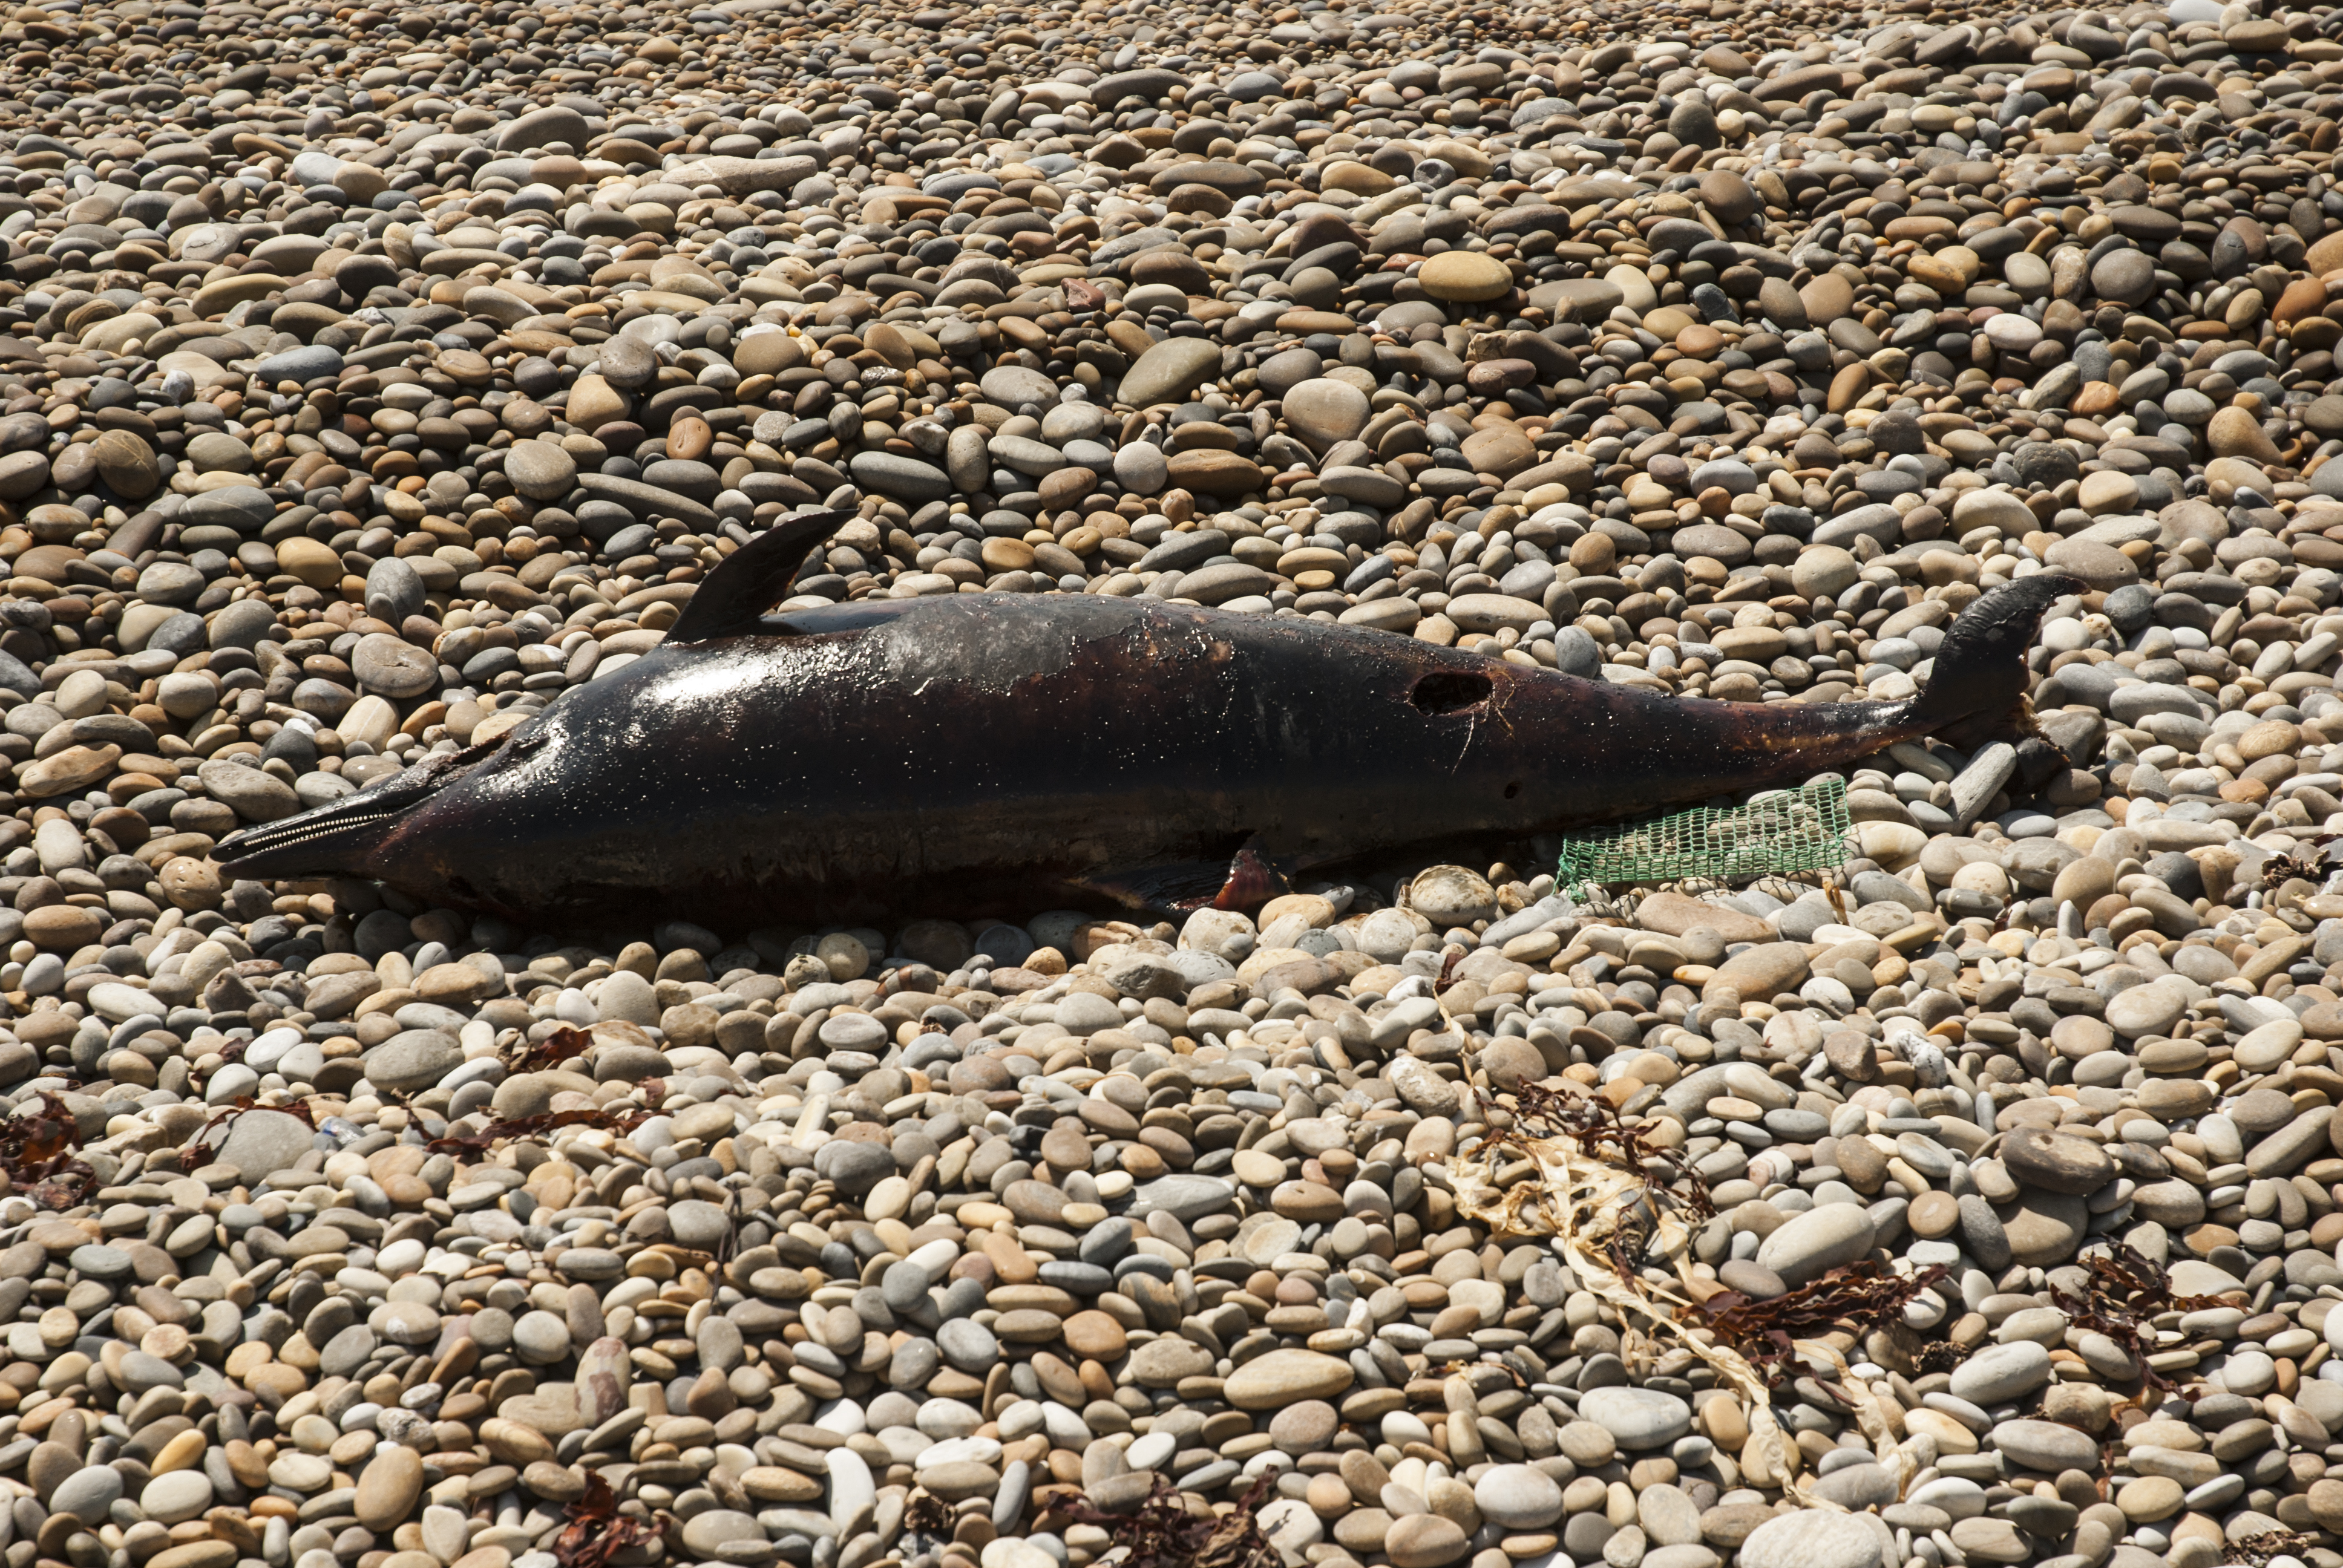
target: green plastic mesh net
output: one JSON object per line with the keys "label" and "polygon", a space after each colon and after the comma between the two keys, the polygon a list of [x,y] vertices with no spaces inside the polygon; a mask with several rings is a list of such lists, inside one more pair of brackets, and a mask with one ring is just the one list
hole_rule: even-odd
{"label": "green plastic mesh net", "polygon": [[1853,849],[1845,780],[1825,778],[1796,789],[1763,793],[1738,807],[1692,809],[1564,837],[1556,870],[1557,884],[1567,889],[1691,880],[1729,882],[1835,870],[1845,863]]}

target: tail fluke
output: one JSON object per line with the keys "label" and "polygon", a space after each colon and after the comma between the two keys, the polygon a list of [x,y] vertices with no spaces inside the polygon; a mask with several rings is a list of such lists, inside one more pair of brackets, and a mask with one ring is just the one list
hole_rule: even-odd
{"label": "tail fluke", "polygon": [[2059,598],[2086,592],[2086,585],[2071,577],[2047,572],[2018,579],[1983,595],[1957,618],[1935,657],[1930,679],[1913,702],[1911,717],[1953,745],[1967,751],[1992,741],[2036,735],[2028,698],[2026,657],[2046,610]]}

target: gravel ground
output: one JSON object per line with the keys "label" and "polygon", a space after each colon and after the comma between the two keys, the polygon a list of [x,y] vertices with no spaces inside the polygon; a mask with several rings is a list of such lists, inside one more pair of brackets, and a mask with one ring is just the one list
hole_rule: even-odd
{"label": "gravel ground", "polygon": [[[0,24],[0,754],[5,760],[0,1238],[0,1534],[8,1568],[1081,1568],[1125,1557],[1113,1526],[1161,1484],[1203,1514],[1252,1502],[1286,1568],[2342,1568],[2343,902],[2320,856],[2343,814],[2343,376],[2341,10],[2202,0],[2027,15],[1692,1],[1588,7],[1141,3],[918,9],[795,0],[338,8],[47,0]],[[1139,595],[1367,627],[1615,682],[1755,703],[1908,696],[1962,607],[2046,568],[2079,578],[2032,652],[2036,711],[2074,765],[2024,796],[2006,752],[1905,744],[1847,779],[1861,839],[1845,898],[1656,894],[1614,920],[1554,900],[1551,845],[1489,845],[1497,865],[1401,863],[1175,927],[1017,909],[881,930],[530,932],[361,884],[235,881],[207,857],[217,839],[498,734],[656,645],[702,574],[777,516],[825,502],[855,515],[791,586],[795,602],[983,592]],[[1468,1218],[1478,1156],[1541,1078],[1590,1091],[1699,1176],[1715,1212],[1624,1287],[1555,1241]],[[1621,1289],[1755,1304],[1862,1262],[1907,1281],[1753,1398],[1682,1335],[1613,1310]]]}

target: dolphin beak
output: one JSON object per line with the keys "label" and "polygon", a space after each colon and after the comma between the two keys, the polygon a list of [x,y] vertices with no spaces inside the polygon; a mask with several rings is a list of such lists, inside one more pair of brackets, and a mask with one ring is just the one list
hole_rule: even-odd
{"label": "dolphin beak", "polygon": [[423,768],[411,768],[377,786],[278,820],[237,830],[220,841],[212,853],[215,862],[239,878],[265,880],[326,875],[367,875],[371,859],[412,809],[434,796],[446,781]]}

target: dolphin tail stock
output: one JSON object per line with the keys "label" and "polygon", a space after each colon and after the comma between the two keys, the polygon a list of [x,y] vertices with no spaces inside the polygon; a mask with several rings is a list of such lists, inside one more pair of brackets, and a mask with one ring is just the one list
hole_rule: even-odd
{"label": "dolphin tail stock", "polygon": [[759,630],[759,617],[782,598],[810,550],[853,517],[850,511],[823,509],[799,512],[781,518],[716,567],[700,585],[663,640],[669,644],[692,643]]}
{"label": "dolphin tail stock", "polygon": [[1908,717],[1931,733],[1967,751],[1998,741],[2012,741],[2019,750],[2019,770],[2032,785],[2067,760],[2037,729],[2027,693],[2027,655],[2044,614],[2056,599],[2086,591],[2086,585],[2072,577],[2045,572],[1994,588],[1969,606],[1947,630],[1926,686],[1912,701]]}

